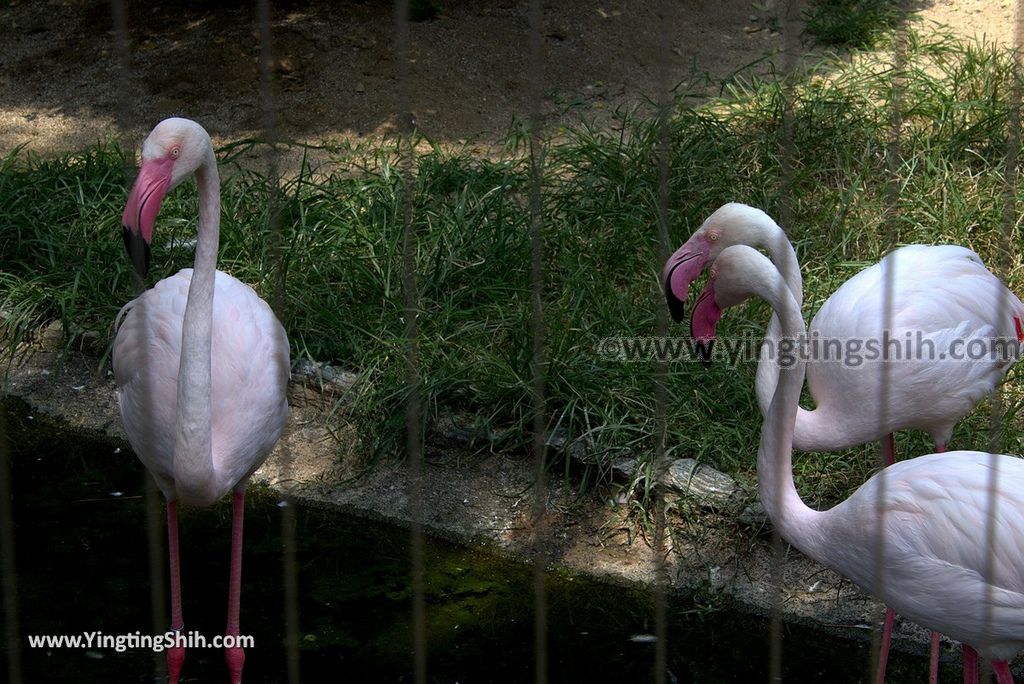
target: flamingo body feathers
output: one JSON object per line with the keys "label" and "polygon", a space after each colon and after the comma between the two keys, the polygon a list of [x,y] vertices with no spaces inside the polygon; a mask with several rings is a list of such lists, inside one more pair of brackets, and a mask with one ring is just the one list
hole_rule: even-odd
{"label": "flamingo body feathers", "polygon": [[[216,482],[183,490],[206,489],[218,499],[248,479],[269,454],[282,433],[287,415],[286,391],[289,369],[289,352],[285,331],[267,304],[249,286],[219,270],[215,275],[211,348],[211,412],[213,469]],[[118,331],[113,350],[113,365],[118,401],[126,433],[137,454],[152,473],[168,501],[181,499],[174,468],[175,424],[177,413],[177,378],[182,349],[182,322],[193,271],[188,267],[163,280],[124,306],[118,316]],[[204,504],[186,499],[183,503]]]}

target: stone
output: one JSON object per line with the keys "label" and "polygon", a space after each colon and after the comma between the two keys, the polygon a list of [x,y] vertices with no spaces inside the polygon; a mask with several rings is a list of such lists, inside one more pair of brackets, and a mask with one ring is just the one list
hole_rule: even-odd
{"label": "stone", "polygon": [[698,463],[695,459],[685,458],[675,460],[666,471],[661,481],[666,488],[682,495],[695,497],[708,505],[724,505],[734,502],[739,489],[733,478],[706,464]]}

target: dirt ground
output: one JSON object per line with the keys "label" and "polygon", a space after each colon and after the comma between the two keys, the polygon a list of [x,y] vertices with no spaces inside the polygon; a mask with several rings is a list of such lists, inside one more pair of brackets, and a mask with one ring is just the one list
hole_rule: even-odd
{"label": "dirt ground", "polygon": [[[261,87],[259,60],[262,40],[252,0],[126,2],[124,32],[115,31],[108,0],[10,0],[0,5],[0,155],[22,144],[45,155],[78,149],[113,135],[134,144],[160,119],[174,114],[196,118],[222,143],[265,133],[270,110],[278,137],[314,143],[379,136],[393,130],[400,116],[412,113],[420,130],[437,143],[489,143],[501,138],[512,122],[528,117],[531,101],[530,23],[527,0],[434,0],[440,11],[433,19],[409,24],[408,79],[399,79],[395,28],[389,0],[287,0],[273,3],[270,22],[275,80],[270,88]],[[616,107],[656,97],[663,66],[670,82],[699,96],[718,94],[722,78],[753,63],[761,71],[786,68],[785,48],[812,58],[822,51],[801,40],[800,5],[786,13],[787,0],[548,0],[543,9],[542,109],[548,124],[586,119],[607,126]],[[912,18],[948,24],[961,34],[1011,42],[1015,0],[918,0],[912,3]],[[661,4],[669,7],[665,17],[658,15]]]}

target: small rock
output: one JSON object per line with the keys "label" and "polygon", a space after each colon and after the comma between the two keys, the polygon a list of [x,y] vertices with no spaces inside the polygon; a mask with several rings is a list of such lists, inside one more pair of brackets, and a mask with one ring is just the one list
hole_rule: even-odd
{"label": "small rock", "polygon": [[612,462],[611,467],[614,473],[630,478],[631,478],[635,475],[638,463],[638,459],[633,457],[626,457],[616,459]]}
{"label": "small rock", "polygon": [[560,426],[552,430],[549,434],[545,444],[547,448],[559,452],[565,452],[569,457],[586,464],[592,464],[596,463],[591,449],[589,444],[585,438],[572,439],[567,430]]}
{"label": "small rock", "polygon": [[358,375],[332,366],[328,364],[316,362],[304,358],[297,361],[292,370],[293,379],[297,382],[304,380],[321,384],[320,390],[326,393],[332,393],[343,394],[351,390],[358,381]]}
{"label": "small rock", "polygon": [[684,495],[696,497],[711,505],[722,505],[732,502],[739,489],[732,477],[709,466],[688,458],[675,460],[669,467],[662,478],[662,483],[669,489]]}
{"label": "small rock", "polygon": [[503,440],[506,435],[502,432],[490,430],[484,423],[474,416],[446,414],[441,414],[434,424],[433,428],[438,437],[470,448],[484,444],[496,444]]}
{"label": "small rock", "polygon": [[770,520],[762,504],[758,501],[744,508],[737,518],[739,522],[752,528],[760,529],[770,524]]}
{"label": "small rock", "polygon": [[53,321],[38,330],[37,341],[40,347],[47,351],[59,351],[63,349],[64,343],[64,334],[63,327],[60,321]]}

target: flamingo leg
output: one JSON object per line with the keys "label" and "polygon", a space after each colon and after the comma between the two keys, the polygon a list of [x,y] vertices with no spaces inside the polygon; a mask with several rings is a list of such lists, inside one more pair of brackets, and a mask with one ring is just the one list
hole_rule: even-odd
{"label": "flamingo leg", "polygon": [[1007,661],[993,661],[992,664],[993,671],[996,677],[998,684],[1013,684],[1013,678]]}
{"label": "flamingo leg", "polygon": [[887,607],[885,613],[878,664],[878,669],[875,682],[878,684],[884,684],[891,639],[895,612],[891,607]]}
{"label": "flamingo leg", "polygon": [[938,671],[939,657],[940,635],[938,632],[931,632],[929,656],[929,684],[938,684]]}
{"label": "flamingo leg", "polygon": [[970,645],[962,644],[964,676],[964,684],[978,684],[978,663],[979,665],[978,653]]}
{"label": "flamingo leg", "polygon": [[[171,629],[179,638],[183,629],[183,621],[180,582],[180,563],[178,537],[178,523],[176,505],[176,501],[167,501],[167,516],[171,595]],[[185,650],[184,646],[176,644],[166,649],[166,656],[169,679],[170,684],[178,684],[185,656]]]}
{"label": "flamingo leg", "polygon": [[225,650],[225,657],[228,667],[232,684],[241,684],[245,656],[243,648],[236,643],[240,632],[239,618],[240,606],[241,572],[244,510],[244,491],[234,491],[233,496],[233,512],[230,571],[226,636],[236,638]]}
{"label": "flamingo leg", "polygon": [[[938,679],[939,646],[940,634],[937,632],[931,632],[930,651],[929,674],[929,684],[938,684]],[[946,451],[946,443],[942,442],[936,442],[935,447],[936,453],[941,453]]]}
{"label": "flamingo leg", "polygon": [[895,461],[895,447],[894,434],[890,432],[882,441],[882,452],[884,465],[887,466],[892,465]]}

